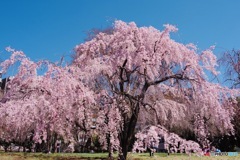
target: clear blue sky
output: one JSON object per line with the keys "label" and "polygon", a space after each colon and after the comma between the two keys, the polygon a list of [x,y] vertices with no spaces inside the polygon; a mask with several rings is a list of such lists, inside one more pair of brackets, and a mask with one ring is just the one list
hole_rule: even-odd
{"label": "clear blue sky", "polygon": [[179,32],[173,35],[173,38],[183,43],[196,43],[200,49],[205,49],[212,45],[216,45],[215,53],[219,56],[224,51],[234,49],[240,49],[240,1],[238,0],[0,0],[0,57],[4,57],[5,51],[5,47],[10,46],[13,48],[24,51],[32,60],[48,59],[54,61],[59,60],[62,55],[70,55],[75,46],[83,41],[87,31],[93,28],[103,28],[112,25],[112,22],[116,19],[122,20],[127,22],[134,21],[140,26],[152,26],[162,30],[164,24],[169,23],[175,25],[179,28]]}

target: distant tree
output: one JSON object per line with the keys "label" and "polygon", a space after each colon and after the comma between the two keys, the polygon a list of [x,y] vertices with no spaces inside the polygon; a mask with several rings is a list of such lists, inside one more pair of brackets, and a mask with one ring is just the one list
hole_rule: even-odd
{"label": "distant tree", "polygon": [[[237,50],[233,49],[232,51],[228,51],[224,53],[222,57],[220,58],[219,63],[220,63],[225,75],[223,79],[225,83],[226,84],[233,88],[239,89],[240,87],[240,50]],[[240,102],[239,93],[238,95],[237,102],[239,102],[235,105],[234,106],[235,114],[232,121],[233,125],[234,125],[235,133],[234,135],[226,135],[220,138],[219,138],[218,142],[219,141],[218,145],[222,148],[226,149],[227,150],[231,150],[227,148],[226,147],[225,143],[230,143],[232,144],[228,146],[231,146],[233,149],[235,145],[236,146],[240,147],[240,127],[239,123],[240,111]]]}
{"label": "distant tree", "polygon": [[[0,105],[0,138],[2,142],[6,142],[22,144],[31,138],[33,143],[45,144],[42,147],[49,151],[53,150],[57,137],[62,138],[67,143],[74,143],[78,139],[74,139],[75,135],[82,131],[89,134],[91,130],[92,106],[94,106],[94,99],[91,91],[87,89],[73,72],[70,66],[62,67],[47,61],[33,62],[26,57],[24,53],[20,51],[16,51],[12,49],[8,49],[12,54],[9,59],[1,63],[2,70],[3,74],[7,71],[8,67],[17,62],[20,63],[17,74],[6,84],[7,89],[5,94],[3,96]],[[47,69],[43,75],[38,75],[37,72],[41,67]]]}
{"label": "distant tree", "polygon": [[234,116],[233,123],[235,131],[235,134],[236,146],[240,147],[240,122],[239,124],[240,120],[240,98],[238,97],[237,99],[238,103],[239,104],[235,105],[235,112],[236,114]]}
{"label": "distant tree", "polygon": [[137,139],[134,145],[134,146],[133,150],[136,151],[136,150],[141,151],[145,151],[153,145],[152,143],[154,143],[155,146],[153,147],[158,147],[159,141],[161,139],[165,140],[164,141],[164,148],[170,152],[173,153],[178,153],[176,152],[185,153],[192,153],[192,152],[201,154],[202,153],[202,149],[201,149],[199,144],[195,142],[190,140],[188,142],[187,140],[180,137],[176,134],[168,131],[166,128],[159,126],[150,126],[141,131],[136,134]]}
{"label": "distant tree", "polygon": [[234,111],[235,113],[232,120],[232,124],[234,125],[234,134],[221,135],[213,137],[214,138],[213,141],[214,145],[215,145],[219,148],[224,151],[233,151],[237,145],[237,147],[240,147],[240,123],[239,125],[240,117],[240,99],[238,96],[237,101],[238,103],[234,105]]}
{"label": "distant tree", "polygon": [[[73,63],[79,70],[79,75],[85,84],[98,93],[104,93],[110,100],[106,101],[108,107],[116,108],[117,113],[106,115],[109,119],[113,118],[113,122],[107,125],[120,125],[114,129],[118,132],[118,136],[112,136],[111,143],[119,145],[118,147],[120,159],[125,160],[127,156],[127,152],[132,149],[130,145],[135,135],[135,129],[137,124],[140,111],[148,112],[152,110],[154,114],[153,116],[164,119],[166,124],[170,118],[172,123],[179,124],[186,115],[184,110],[194,113],[195,109],[201,120],[211,114],[213,124],[218,127],[220,132],[224,133],[233,131],[233,126],[231,122],[233,111],[225,108],[232,106],[232,101],[228,101],[229,97],[233,97],[235,92],[227,88],[222,87],[218,84],[208,82],[207,77],[204,71],[207,70],[216,75],[218,74],[215,68],[217,65],[215,56],[212,52],[212,48],[206,50],[198,54],[196,47],[192,44],[185,45],[174,41],[170,37],[170,33],[178,30],[172,25],[165,25],[165,30],[160,31],[152,27],[142,27],[138,28],[135,23],[127,23],[120,21],[116,21],[113,30],[111,34],[100,32],[91,40],[77,46],[76,51],[75,59]],[[183,101],[164,97],[150,101],[145,100],[150,93],[167,93],[174,95],[171,97],[177,97]],[[202,136],[207,136],[206,129],[203,123],[195,123],[195,132]],[[149,92],[152,87],[157,89],[157,92]],[[114,118],[121,116],[121,122],[116,123],[119,119]],[[102,101],[102,108],[106,102]],[[224,100],[228,105],[223,105]],[[113,128],[113,126],[108,126],[108,128]],[[119,114],[119,116],[110,116]]]}
{"label": "distant tree", "polygon": [[231,86],[231,87],[235,88],[239,88],[240,86],[240,50],[234,50],[226,52],[224,54],[219,61],[220,64],[221,62],[221,66],[223,66],[225,71],[225,75],[226,75],[224,78],[225,82],[229,82]]}

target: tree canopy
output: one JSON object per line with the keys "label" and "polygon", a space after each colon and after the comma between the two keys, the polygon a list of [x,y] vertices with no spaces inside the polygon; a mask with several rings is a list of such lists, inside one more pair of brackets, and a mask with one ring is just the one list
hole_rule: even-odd
{"label": "tree canopy", "polygon": [[[117,100],[117,103],[111,103],[114,107],[118,107],[123,120],[119,132],[120,147],[124,158],[129,149],[129,145],[134,136],[135,129],[138,119],[139,111],[154,110],[156,116],[160,125],[162,122],[159,118],[168,121],[166,114],[171,114],[174,123],[178,123],[179,119],[183,118],[188,114],[195,116],[195,132],[201,137],[206,137],[206,129],[203,118],[210,118],[212,123],[219,128],[219,132],[224,133],[234,130],[231,121],[233,112],[229,98],[235,94],[235,91],[223,87],[218,84],[210,83],[207,78],[206,70],[217,76],[218,72],[216,69],[217,60],[212,51],[214,47],[198,53],[195,45],[191,44],[186,45],[176,42],[170,38],[170,33],[178,31],[176,27],[170,25],[166,25],[164,30],[160,31],[152,27],[137,27],[135,23],[127,23],[120,21],[116,21],[111,34],[107,33],[99,33],[91,40],[76,47],[76,57],[73,64],[79,67],[79,69],[89,76],[84,77],[93,87],[97,86],[96,89],[107,92],[109,99]],[[159,97],[154,92],[164,95]],[[149,96],[158,98],[149,99]],[[184,112],[177,112],[182,109]],[[171,98],[166,97],[171,94]]]}

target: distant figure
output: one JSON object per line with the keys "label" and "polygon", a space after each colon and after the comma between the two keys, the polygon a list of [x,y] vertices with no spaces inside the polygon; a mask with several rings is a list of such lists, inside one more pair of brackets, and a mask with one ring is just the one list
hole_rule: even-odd
{"label": "distant figure", "polygon": [[206,156],[210,156],[210,151],[209,147],[205,147],[204,150],[204,155]]}
{"label": "distant figure", "polygon": [[151,142],[150,146],[146,149],[149,151],[150,155],[151,156],[149,157],[154,156],[154,152],[156,151],[155,144],[154,142]]}
{"label": "distant figure", "polygon": [[56,147],[57,153],[60,153],[61,144],[61,140],[57,140],[56,143]]}
{"label": "distant figure", "polygon": [[219,153],[222,151],[220,149],[215,149],[217,150],[214,152]]}

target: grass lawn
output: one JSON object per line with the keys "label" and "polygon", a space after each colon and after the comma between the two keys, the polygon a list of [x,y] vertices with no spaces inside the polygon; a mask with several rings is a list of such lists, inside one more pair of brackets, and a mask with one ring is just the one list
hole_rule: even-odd
{"label": "grass lawn", "polygon": [[128,156],[128,160],[240,160],[240,155],[234,157],[226,156],[216,156],[212,157],[204,156],[197,156],[193,155],[191,156],[184,154],[170,154],[170,156],[165,155],[167,154],[161,154],[163,153],[158,154],[158,153],[153,156],[155,157],[149,157],[149,154],[143,153],[145,154],[129,154]]}
{"label": "grass lawn", "polygon": [[[35,153],[22,153],[10,152],[8,153],[0,152],[0,160],[101,160],[106,159],[108,154],[106,153],[57,153],[53,154]],[[155,153],[154,157],[149,157],[148,153],[137,154],[129,153],[128,156],[128,160],[179,160],[240,160],[240,154],[236,157],[224,156],[220,156],[210,157],[204,156],[200,157],[196,156],[190,156],[182,154],[171,154],[170,156],[166,156],[168,155],[164,153]],[[115,159],[116,159],[117,155],[114,155]]]}
{"label": "grass lawn", "polygon": [[[31,153],[13,152],[4,153],[6,152],[0,152],[0,160],[73,160],[96,159],[94,160],[101,159],[106,159],[108,155],[107,153],[70,153],[56,153],[52,154],[38,153]],[[117,156],[116,154],[115,156]]]}

